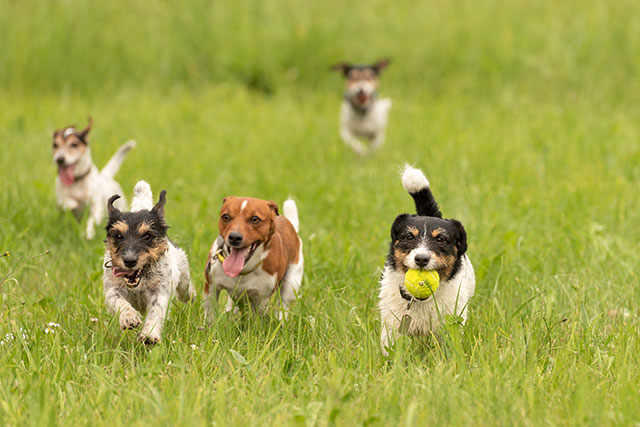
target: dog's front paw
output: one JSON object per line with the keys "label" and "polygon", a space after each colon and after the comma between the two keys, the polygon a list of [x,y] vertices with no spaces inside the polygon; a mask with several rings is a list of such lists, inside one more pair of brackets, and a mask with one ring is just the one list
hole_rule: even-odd
{"label": "dog's front paw", "polygon": [[119,320],[120,325],[121,329],[132,329],[137,327],[141,324],[142,320],[142,315],[132,308],[128,308],[120,313]]}
{"label": "dog's front paw", "polygon": [[152,331],[148,333],[140,333],[138,336],[138,340],[142,343],[146,344],[147,345],[153,345],[157,344],[161,341],[161,337],[160,334],[154,331]]}

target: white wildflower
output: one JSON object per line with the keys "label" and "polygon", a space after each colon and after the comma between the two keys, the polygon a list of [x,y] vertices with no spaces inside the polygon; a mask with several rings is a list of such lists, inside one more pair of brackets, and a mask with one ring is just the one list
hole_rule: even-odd
{"label": "white wildflower", "polygon": [[190,346],[192,350],[198,350],[198,348],[195,344],[191,344]]}

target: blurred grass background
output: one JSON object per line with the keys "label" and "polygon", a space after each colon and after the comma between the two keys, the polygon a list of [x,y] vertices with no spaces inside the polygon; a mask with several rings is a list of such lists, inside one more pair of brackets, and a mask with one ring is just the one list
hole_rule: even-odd
{"label": "blurred grass background", "polygon": [[[640,351],[638,267],[640,151],[638,146],[640,7],[636,2],[563,1],[293,2],[123,2],[0,0],[0,248],[12,255],[0,259],[0,279],[24,258],[50,249],[50,254],[28,262],[0,288],[0,424],[249,424],[406,424],[632,425],[639,422],[638,395]],[[293,320],[282,328],[270,320],[219,316],[213,329],[203,329],[201,300],[190,307],[175,303],[160,346],[149,351],[135,345],[134,334],[119,332],[104,308],[101,279],[102,241],[84,241],[82,227],[55,207],[55,168],[50,158],[50,132],[68,124],[84,125],[88,113],[93,115],[92,149],[96,165],[103,166],[118,146],[131,137],[138,141],[117,177],[128,195],[138,179],[148,179],[156,193],[167,188],[170,236],[188,251],[195,286],[202,292],[202,267],[214,236],[221,197],[236,193],[281,201],[291,195],[299,204],[306,265],[302,299],[295,305]],[[424,169],[446,216],[458,218],[466,226],[478,283],[469,322],[462,337],[455,332],[426,346],[417,340],[402,340],[391,360],[382,359],[378,346],[377,282],[387,248],[389,227],[397,214],[414,208],[401,187],[397,168],[407,160]],[[394,61],[382,77],[381,94],[394,100],[386,143],[377,157],[358,159],[339,140],[337,127],[342,78],[327,68],[342,60],[365,62],[388,56]]]}

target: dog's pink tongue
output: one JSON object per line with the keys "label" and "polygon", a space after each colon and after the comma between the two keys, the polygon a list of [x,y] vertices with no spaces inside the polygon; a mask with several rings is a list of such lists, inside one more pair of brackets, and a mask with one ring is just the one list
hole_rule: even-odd
{"label": "dog's pink tongue", "polygon": [[243,268],[245,263],[245,257],[248,251],[249,251],[249,247],[241,249],[232,249],[229,255],[223,262],[223,269],[226,275],[233,278],[239,275]]}
{"label": "dog's pink tongue", "polygon": [[73,184],[75,179],[74,174],[74,167],[72,166],[61,166],[58,171],[59,177],[64,186],[69,186]]}

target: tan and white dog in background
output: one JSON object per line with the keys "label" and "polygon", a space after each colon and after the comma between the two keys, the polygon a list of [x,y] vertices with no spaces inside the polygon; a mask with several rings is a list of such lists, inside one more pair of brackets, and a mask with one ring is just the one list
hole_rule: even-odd
{"label": "tan and white dog in background", "polygon": [[291,304],[297,298],[303,275],[303,259],[302,242],[297,233],[299,225],[298,211],[294,200],[285,201],[283,207],[284,215],[279,215],[277,203],[270,201],[240,197],[227,197],[223,201],[219,219],[219,235],[211,247],[205,269],[205,306],[208,322],[212,321],[218,296],[223,289],[229,296],[226,307],[226,311],[238,312],[238,306],[249,305],[253,311],[264,313],[271,297],[276,292],[279,297],[277,312],[278,319],[286,318]]}
{"label": "tan and white dog in background", "polygon": [[[391,100],[387,98],[378,98],[379,76],[381,71],[389,65],[390,59],[384,59],[370,65],[353,65],[345,62],[334,65],[331,69],[341,71],[345,78],[346,87],[340,113],[340,136],[357,154],[363,156],[378,149],[384,142],[389,111],[391,107]],[[360,141],[365,140],[369,142],[369,147]]]}
{"label": "tan and white dog in background", "polygon": [[123,210],[127,208],[127,204],[120,186],[114,178],[129,150],[136,146],[135,141],[131,140],[122,145],[101,171],[93,164],[89,143],[89,136],[92,126],[92,119],[89,117],[89,125],[83,130],[77,130],[73,125],[54,131],[52,147],[54,163],[58,166],[58,176],[56,180],[57,205],[64,210],[71,210],[77,218],[81,217],[85,207],[89,207],[90,211],[86,229],[86,237],[90,239],[94,238],[96,225],[100,224],[105,215],[107,202],[112,195],[116,194],[122,197],[116,201],[116,207]]}

